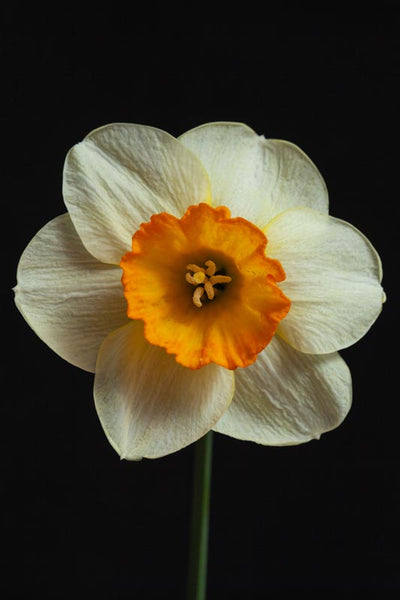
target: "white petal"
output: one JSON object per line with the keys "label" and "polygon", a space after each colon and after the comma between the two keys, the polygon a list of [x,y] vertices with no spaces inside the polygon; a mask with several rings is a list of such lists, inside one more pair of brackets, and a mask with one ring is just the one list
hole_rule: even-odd
{"label": "white petal", "polygon": [[179,139],[198,156],[207,169],[211,181],[213,205],[224,205],[230,208],[233,217],[240,216],[249,220],[262,228],[278,213],[295,206],[307,206],[323,212],[328,212],[328,194],[323,178],[311,160],[296,146],[289,142],[278,140],[267,140],[245,125],[238,123],[211,123],[196,128],[185,133]]}
{"label": "white petal", "polygon": [[121,282],[121,269],[98,261],[87,252],[73,226],[67,213],[56,218],[44,226],[31,241],[22,254],[18,267],[15,294],[16,304],[30,326],[44,342],[64,359],[81,368],[93,372],[99,346],[108,333],[127,322],[126,305]]}
{"label": "white petal", "polygon": [[353,344],[365,334],[380,313],[384,297],[380,282],[382,273],[379,257],[371,244],[358,230],[348,223],[309,209],[291,209],[277,216],[264,230],[268,239],[267,254],[280,261],[286,273],[286,280],[280,284],[281,290],[293,301],[288,316],[279,324],[278,333],[294,347],[304,352],[317,353],[326,353],[335,351]]}
{"label": "white petal", "polygon": [[212,428],[231,402],[234,390],[234,376],[232,372],[212,364],[197,370],[190,370],[178,364],[172,355],[167,354],[164,349],[151,345],[144,339],[142,322],[135,321],[110,334],[101,346],[96,367],[95,386],[94,391],[97,411],[105,432],[111,444],[122,458],[134,460],[159,457],[177,451],[200,438]]}
{"label": "white petal", "polygon": [[84,141],[74,146],[68,154],[65,162],[63,192],[65,201],[74,224],[84,244],[91,253],[103,262],[119,264],[121,258],[131,247],[131,237],[142,223],[148,221],[153,214],[167,212],[179,217],[183,215],[189,205],[201,202],[210,202],[210,186],[208,176],[200,161],[186,148],[168,133],[152,127],[130,124],[117,123],[105,126],[90,133]]}
{"label": "white petal", "polygon": [[352,396],[350,371],[338,353],[319,355],[304,354],[292,348],[276,335],[267,347],[258,356],[257,360],[253,365],[236,371],[236,389],[233,401],[226,412],[214,427],[215,431],[237,438],[267,445],[291,445],[306,442],[338,426],[343,420],[350,409]]}

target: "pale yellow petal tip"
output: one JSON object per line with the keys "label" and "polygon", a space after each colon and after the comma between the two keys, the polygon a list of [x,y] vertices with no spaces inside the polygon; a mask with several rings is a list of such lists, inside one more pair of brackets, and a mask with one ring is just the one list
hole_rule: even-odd
{"label": "pale yellow petal tip", "polygon": [[119,455],[120,461],[124,460],[137,462],[142,460],[143,458],[143,456],[135,456],[131,457],[125,454],[126,453],[122,453]]}
{"label": "pale yellow petal tip", "polygon": [[384,290],[382,290],[382,304],[384,304],[386,302],[387,298],[387,296]]}

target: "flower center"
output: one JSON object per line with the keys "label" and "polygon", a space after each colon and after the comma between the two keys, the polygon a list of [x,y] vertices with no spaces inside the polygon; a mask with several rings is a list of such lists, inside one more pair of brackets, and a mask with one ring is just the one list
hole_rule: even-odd
{"label": "flower center", "polygon": [[203,305],[201,299],[205,292],[208,300],[212,300],[221,290],[213,287],[216,285],[224,285],[231,282],[232,278],[226,275],[218,274],[215,262],[211,260],[205,261],[206,269],[195,264],[188,264],[186,267],[187,272],[185,276],[186,281],[192,285],[197,286],[193,293],[192,299],[195,306],[201,308]]}

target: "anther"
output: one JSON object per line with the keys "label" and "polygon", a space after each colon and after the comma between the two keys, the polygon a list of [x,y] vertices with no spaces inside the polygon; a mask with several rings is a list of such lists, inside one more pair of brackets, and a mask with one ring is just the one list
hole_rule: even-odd
{"label": "anther", "polygon": [[[186,270],[193,271],[194,273],[197,272],[201,272],[205,273],[206,271],[205,269],[195,264],[189,264],[186,266]],[[207,264],[206,262],[205,264]]]}
{"label": "anther", "polygon": [[205,263],[205,265],[207,265],[206,275],[211,277],[212,276],[214,275],[216,271],[216,267],[215,263],[211,260],[207,260]]}
{"label": "anther", "polygon": [[210,280],[211,285],[213,285],[221,283],[228,283],[232,281],[232,279],[230,276],[218,275],[214,275],[212,276],[211,276],[209,282]]}
{"label": "anther", "polygon": [[193,303],[194,303],[196,307],[202,307],[202,303],[200,299],[204,293],[204,288],[200,286],[196,288],[193,294]]}
{"label": "anther", "polygon": [[207,294],[209,300],[213,299],[215,294],[214,289],[210,280],[209,280],[205,282],[204,287],[205,290]]}

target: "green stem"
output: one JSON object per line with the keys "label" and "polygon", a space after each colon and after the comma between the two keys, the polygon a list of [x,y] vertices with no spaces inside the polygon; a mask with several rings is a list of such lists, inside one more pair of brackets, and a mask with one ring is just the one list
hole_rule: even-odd
{"label": "green stem", "polygon": [[210,491],[211,485],[212,457],[212,431],[209,431],[205,436],[196,442],[195,447],[193,482],[193,488],[190,543],[189,556],[188,589],[188,600],[205,600],[206,596],[207,580],[207,567],[209,524]]}

